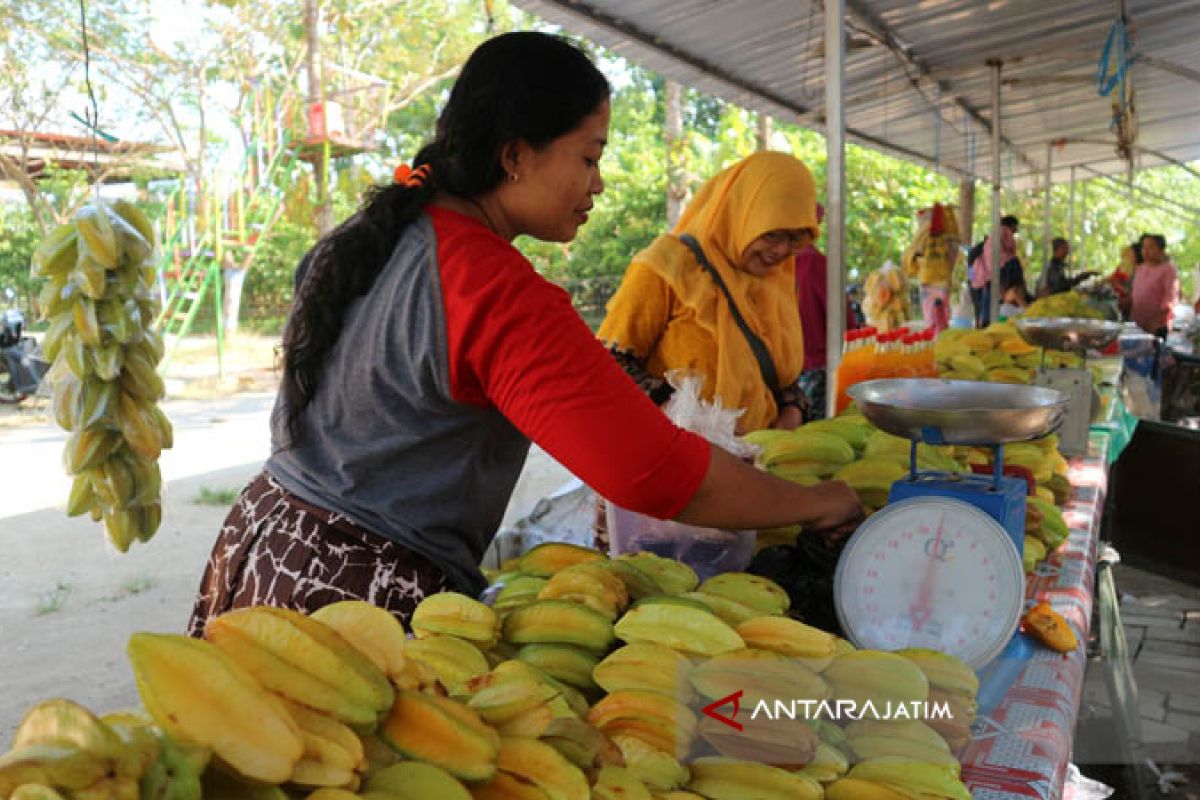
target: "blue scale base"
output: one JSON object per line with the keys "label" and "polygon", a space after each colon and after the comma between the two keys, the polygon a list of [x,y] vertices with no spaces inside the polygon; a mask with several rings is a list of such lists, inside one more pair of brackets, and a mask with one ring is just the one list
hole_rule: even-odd
{"label": "blue scale base", "polygon": [[997,487],[993,478],[988,476],[947,473],[923,473],[895,481],[889,493],[889,503],[916,497],[945,497],[962,501],[978,508],[992,517],[1005,529],[1016,547],[1019,556],[1023,554],[1025,526],[1027,483],[1021,479],[1006,475],[1001,477]]}

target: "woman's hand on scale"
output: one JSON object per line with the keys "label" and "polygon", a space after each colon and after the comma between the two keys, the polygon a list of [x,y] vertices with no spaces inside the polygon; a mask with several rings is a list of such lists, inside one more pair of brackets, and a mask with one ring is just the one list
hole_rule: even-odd
{"label": "woman's hand on scale", "polygon": [[826,481],[810,487],[814,500],[812,516],[799,521],[806,530],[821,535],[827,543],[834,544],[843,540],[853,533],[865,517],[865,513],[857,494],[846,483],[839,481]]}

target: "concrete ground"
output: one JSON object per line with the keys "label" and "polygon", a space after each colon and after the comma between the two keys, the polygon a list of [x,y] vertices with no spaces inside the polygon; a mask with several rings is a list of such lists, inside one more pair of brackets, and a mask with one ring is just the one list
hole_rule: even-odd
{"label": "concrete ground", "polygon": [[[1177,771],[1184,780],[1176,783],[1172,797],[1200,800],[1200,586],[1163,576],[1153,565],[1130,566],[1120,563],[1113,569],[1116,586],[1121,599],[1122,619],[1137,687],[1142,741],[1133,753],[1118,753],[1112,706],[1102,664],[1097,658],[1089,662],[1075,740],[1074,759],[1084,774],[1113,786],[1117,798],[1135,797],[1133,779],[1124,765],[1141,764],[1143,786],[1153,781],[1154,769]],[[1151,786],[1148,796],[1158,791]]]}

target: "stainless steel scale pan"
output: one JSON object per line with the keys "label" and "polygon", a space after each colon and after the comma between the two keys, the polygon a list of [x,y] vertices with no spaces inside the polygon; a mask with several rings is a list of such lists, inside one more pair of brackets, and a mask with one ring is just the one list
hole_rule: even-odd
{"label": "stainless steel scale pan", "polygon": [[1037,438],[1053,432],[1062,422],[1067,406],[1067,396],[1056,390],[1033,386],[924,378],[875,379],[854,385],[848,390],[865,417],[876,426],[894,435],[936,445],[988,446]]}
{"label": "stainless steel scale pan", "polygon": [[1013,321],[1015,327],[1021,337],[1030,344],[1040,347],[1081,353],[1089,349],[1100,350],[1107,346],[1119,336],[1124,327],[1122,323],[1110,321],[1082,318],[1055,317],[1051,318],[1018,318]]}

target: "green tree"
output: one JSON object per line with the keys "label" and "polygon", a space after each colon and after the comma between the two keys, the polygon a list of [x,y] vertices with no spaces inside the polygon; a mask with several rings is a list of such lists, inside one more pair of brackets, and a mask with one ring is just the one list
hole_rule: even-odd
{"label": "green tree", "polygon": [[[266,108],[302,133],[308,92],[302,77],[305,49],[301,0],[210,0],[197,9],[189,29],[175,41],[154,40],[156,7],[148,0],[114,0],[88,9],[93,77],[101,107],[101,125],[137,130],[139,138],[174,144],[186,157],[191,181],[203,182],[256,141]],[[329,185],[335,220],[351,215],[372,183],[388,181],[396,164],[409,160],[432,135],[436,117],[467,54],[490,34],[511,29],[557,30],[502,2],[493,3],[491,20],[478,0],[412,0],[400,6],[356,0],[323,0],[322,49],[328,72],[383,80],[387,88],[376,108],[378,131],[373,150],[333,161]],[[592,43],[577,40],[595,58],[613,83],[611,144],[601,165],[607,188],[577,239],[568,245],[521,240],[517,243],[538,269],[598,309],[636,253],[667,228],[665,199],[667,167],[665,80]],[[846,259],[849,280],[860,280],[887,260],[897,261],[914,234],[916,210],[936,202],[957,203],[956,182],[934,171],[851,144],[847,152]],[[0,8],[0,111],[71,105],[81,94],[78,20],[39,0],[11,0]],[[1190,293],[1195,264],[1200,263],[1200,241],[1190,235],[1191,219],[1131,200],[1105,180],[1092,180],[1076,189],[1088,197],[1086,217],[1081,214],[1078,265],[1108,270],[1116,262],[1120,247],[1144,231],[1163,232]],[[276,177],[266,192],[284,198],[281,220],[259,246],[246,286],[245,314],[259,325],[282,319],[290,302],[294,265],[314,240],[312,171],[302,163]],[[688,193],[723,167],[754,151],[756,114],[685,87],[682,93],[683,134],[675,150]],[[84,175],[55,172],[47,179],[25,182],[28,211],[3,210],[6,227],[14,232],[0,251],[0,268],[14,282],[27,281],[27,261],[34,239],[22,232],[46,229],[88,195]],[[1031,282],[1045,259],[1040,247],[1041,193],[1027,192],[1005,195],[1005,211],[1022,217],[1022,253]],[[821,134],[776,120],[773,144],[808,163],[824,196],[825,144]],[[1137,185],[1200,207],[1200,180],[1172,167],[1138,174]],[[1052,219],[1056,232],[1066,231],[1066,187],[1055,187]],[[980,187],[976,232],[987,218],[988,192]],[[150,210],[160,207],[162,196],[152,191],[142,193]],[[261,209],[250,223],[265,225]],[[59,87],[67,100],[53,98]]]}
{"label": "green tree", "polygon": [[42,234],[32,215],[24,208],[14,205],[0,205],[0,231],[4,232],[0,239],[0,310],[8,305],[3,298],[3,291],[11,287],[16,292],[16,303],[24,313],[28,325],[36,321],[35,297],[40,284],[30,276],[30,258]]}

